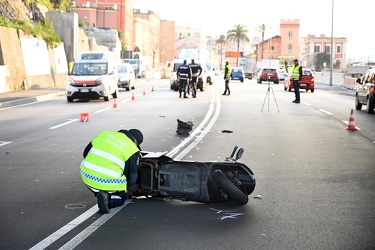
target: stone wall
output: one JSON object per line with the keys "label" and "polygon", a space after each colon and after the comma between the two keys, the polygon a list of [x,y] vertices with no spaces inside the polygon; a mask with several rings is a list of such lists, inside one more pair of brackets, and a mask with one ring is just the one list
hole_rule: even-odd
{"label": "stone wall", "polygon": [[[5,76],[5,81],[0,88],[0,92],[6,92],[30,89],[32,89],[65,86],[67,82],[67,66],[65,52],[61,46],[55,49],[47,48],[44,40],[38,39],[24,35],[21,30],[3,27],[0,27],[0,65],[4,66],[5,70],[1,71]],[[46,55],[42,65],[38,62],[41,50]],[[40,66],[43,66],[44,71],[42,73],[38,72]],[[32,44],[36,44],[33,50]],[[4,78],[4,76],[0,76],[0,78]]]}

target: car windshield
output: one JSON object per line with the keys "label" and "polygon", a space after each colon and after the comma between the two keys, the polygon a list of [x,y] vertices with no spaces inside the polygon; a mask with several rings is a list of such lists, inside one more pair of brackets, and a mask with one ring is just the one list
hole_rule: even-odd
{"label": "car windshield", "polygon": [[241,73],[242,71],[242,69],[240,68],[234,68],[233,67],[232,72],[237,72]]}
{"label": "car windshield", "polygon": [[313,75],[311,71],[309,70],[304,70],[303,73],[303,75],[308,76],[312,76]]}
{"label": "car windshield", "polygon": [[118,73],[127,73],[128,71],[126,66],[124,65],[118,65]]}
{"label": "car windshield", "polygon": [[80,63],[78,62],[74,64],[72,72],[73,75],[102,75],[107,73],[107,64],[105,63]]}

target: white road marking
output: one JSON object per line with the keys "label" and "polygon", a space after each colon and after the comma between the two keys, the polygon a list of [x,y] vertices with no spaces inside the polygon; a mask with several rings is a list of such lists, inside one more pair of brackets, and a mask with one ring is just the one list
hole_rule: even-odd
{"label": "white road marking", "polygon": [[2,146],[12,143],[12,141],[0,141],[0,146]]}
{"label": "white road marking", "polygon": [[333,113],[331,113],[323,109],[319,109],[320,111],[328,115],[333,115]]}
{"label": "white road marking", "polygon": [[58,128],[65,125],[78,121],[80,119],[69,119],[67,120],[71,120],[70,121],[60,124],[56,126],[51,127],[48,129],[52,129],[50,130]]}

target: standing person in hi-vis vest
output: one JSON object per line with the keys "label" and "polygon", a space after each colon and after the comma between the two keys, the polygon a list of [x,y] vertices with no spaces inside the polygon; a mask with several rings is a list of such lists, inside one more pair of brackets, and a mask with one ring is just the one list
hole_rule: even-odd
{"label": "standing person in hi-vis vest", "polygon": [[123,205],[128,196],[127,193],[127,187],[136,183],[140,151],[140,145],[143,140],[143,134],[137,129],[131,129],[129,130],[120,130],[117,132],[103,131],[87,145],[83,153],[84,159],[81,163],[80,168],[81,178],[86,185],[94,194],[97,199],[98,206],[101,213],[109,213],[110,209],[119,206]]}
{"label": "standing person in hi-vis vest", "polygon": [[292,75],[291,77],[293,82],[293,86],[295,95],[295,100],[291,102],[296,103],[300,103],[300,97],[299,82],[302,78],[302,68],[299,64],[297,59],[295,59],[293,60],[294,66],[292,71]]}

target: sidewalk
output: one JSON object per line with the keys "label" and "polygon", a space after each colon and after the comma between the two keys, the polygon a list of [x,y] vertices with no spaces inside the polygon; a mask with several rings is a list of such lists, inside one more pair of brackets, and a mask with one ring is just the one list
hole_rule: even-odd
{"label": "sidewalk", "polygon": [[28,90],[24,90],[16,91],[12,92],[0,93],[0,109],[3,108],[20,105],[35,102],[41,101],[48,100],[61,96],[63,96],[66,94],[65,89],[65,87],[56,87],[52,88],[48,88]]}

